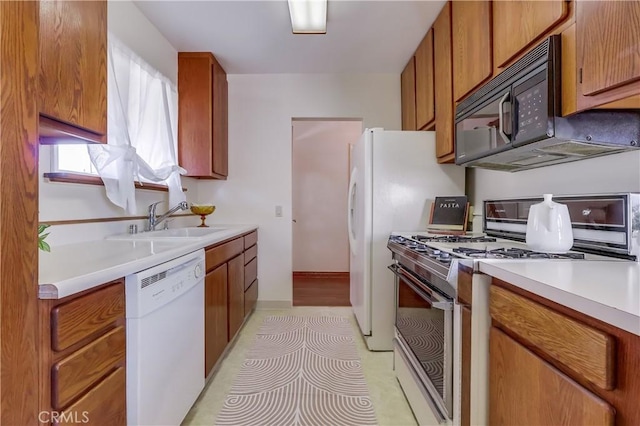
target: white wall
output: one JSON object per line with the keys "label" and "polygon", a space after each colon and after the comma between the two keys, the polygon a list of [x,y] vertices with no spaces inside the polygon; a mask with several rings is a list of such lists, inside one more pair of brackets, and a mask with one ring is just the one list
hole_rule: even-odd
{"label": "white wall", "polygon": [[334,120],[330,121],[306,120],[294,120],[292,124],[293,145],[292,152],[292,215],[296,221],[293,225],[293,271],[330,272],[349,272],[349,246],[347,224],[347,196],[350,169],[349,164],[350,145],[357,142],[363,130],[361,120]]}
{"label": "white wall", "polygon": [[467,176],[467,190],[479,214],[481,210],[482,200],[488,199],[527,196],[539,196],[544,193],[550,193],[559,195],[609,193],[614,192],[640,192],[640,152],[636,151],[611,155],[513,173],[495,171],[479,169],[471,169]]}
{"label": "white wall", "polygon": [[[290,303],[292,299],[292,277],[291,156],[292,138],[291,119],[307,117],[334,118],[362,118],[365,127],[382,127],[396,130],[400,128],[400,79],[398,74],[341,75],[297,75],[274,74],[270,75],[229,75],[229,176],[227,181],[199,181],[198,193],[201,200],[212,200],[217,206],[216,212],[210,216],[211,223],[253,223],[259,226],[259,274],[260,283],[259,300],[264,304],[281,302]],[[275,217],[275,205],[283,205],[283,217]]]}
{"label": "white wall", "polygon": [[132,1],[126,0],[108,1],[108,30],[122,42],[139,55],[160,72],[177,84],[177,51],[169,42],[135,5]]}
{"label": "white wall", "polygon": [[[40,163],[39,222],[78,219],[107,218],[127,216],[124,211],[110,203],[106,196],[104,187],[99,186],[57,183],[49,183],[42,178],[42,173],[50,171],[50,158],[52,146],[40,146]],[[177,51],[146,18],[131,1],[108,1],[108,29],[117,37],[150,64],[173,81],[177,82]],[[51,228],[51,233],[47,240],[52,246],[82,241],[99,239],[108,233],[125,232],[129,223],[142,223],[143,222],[118,222],[84,225],[59,225]],[[149,203],[161,200],[168,201],[167,192],[137,190],[136,194],[137,210],[136,215],[145,215]],[[191,201],[197,198],[197,187],[195,179],[183,178],[183,185],[187,190],[187,200]]]}

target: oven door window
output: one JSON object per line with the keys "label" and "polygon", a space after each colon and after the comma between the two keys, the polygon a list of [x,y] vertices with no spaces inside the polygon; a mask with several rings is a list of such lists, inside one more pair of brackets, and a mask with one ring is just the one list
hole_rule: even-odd
{"label": "oven door window", "polygon": [[441,397],[444,399],[445,352],[445,315],[447,311],[435,308],[412,288],[403,278],[398,278],[398,304],[396,314],[396,327],[420,364]]}

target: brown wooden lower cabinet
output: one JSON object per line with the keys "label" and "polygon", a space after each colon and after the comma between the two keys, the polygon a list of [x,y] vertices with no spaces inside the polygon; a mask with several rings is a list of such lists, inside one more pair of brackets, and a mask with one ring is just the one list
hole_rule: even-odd
{"label": "brown wooden lower cabinet", "polygon": [[105,371],[109,371],[112,366],[121,364],[125,360],[126,344],[126,335],[124,327],[119,326],[82,348],[54,364],[52,368],[52,406],[56,409],[60,409],[68,405],[73,399],[84,390],[100,380]]}
{"label": "brown wooden lower cabinet", "polygon": [[124,280],[121,279],[60,300],[40,300],[40,379],[40,424],[73,424],[84,423],[98,425],[126,425],[126,332]]}
{"label": "brown wooden lower cabinet", "polygon": [[[245,251],[244,284],[244,317],[246,318],[255,308],[257,303],[258,293],[257,264],[257,233],[255,232],[249,235],[253,236],[249,240],[245,236]],[[247,242],[254,245],[247,247]]]}
{"label": "brown wooden lower cabinet", "polygon": [[228,262],[228,316],[229,320],[228,329],[228,335],[229,341],[234,337],[244,320],[244,267],[244,255],[240,254]]}
{"label": "brown wooden lower cabinet", "polygon": [[[254,308],[257,297],[257,231],[250,232],[206,248],[205,254],[207,274],[205,278],[205,377],[209,377],[214,367],[240,329],[248,314],[247,307]],[[248,292],[247,279],[255,281],[255,287]]]}
{"label": "brown wooden lower cabinet", "polygon": [[75,425],[84,423],[92,425],[126,425],[126,373],[124,368],[118,368],[67,409],[57,415],[58,420],[51,423],[58,425]]}
{"label": "brown wooden lower cabinet", "polygon": [[491,327],[490,336],[490,424],[494,426],[523,424],[536,425],[614,425],[615,411],[608,403],[589,391],[512,339],[495,327]]}
{"label": "brown wooden lower cabinet", "polygon": [[244,311],[245,317],[249,315],[255,308],[257,302],[258,294],[258,280],[256,279],[249,288],[245,291],[244,302]]}
{"label": "brown wooden lower cabinet", "polygon": [[489,421],[491,425],[535,424],[546,425],[609,425],[628,426],[640,424],[640,375],[640,337],[493,277],[490,294],[491,327],[490,336],[490,385]]}
{"label": "brown wooden lower cabinet", "polygon": [[225,263],[207,274],[205,278],[205,375],[206,378],[226,347],[228,340],[228,319],[227,314],[228,310],[227,303],[227,264]]}

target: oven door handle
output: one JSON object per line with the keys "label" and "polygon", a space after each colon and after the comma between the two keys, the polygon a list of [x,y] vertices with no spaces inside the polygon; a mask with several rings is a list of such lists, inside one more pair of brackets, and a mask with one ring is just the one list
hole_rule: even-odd
{"label": "oven door handle", "polygon": [[449,311],[453,310],[453,302],[441,296],[435,292],[427,289],[425,289],[425,285],[398,264],[393,264],[387,267],[398,277],[404,279],[406,284],[414,291],[429,303],[433,308],[445,311]]}

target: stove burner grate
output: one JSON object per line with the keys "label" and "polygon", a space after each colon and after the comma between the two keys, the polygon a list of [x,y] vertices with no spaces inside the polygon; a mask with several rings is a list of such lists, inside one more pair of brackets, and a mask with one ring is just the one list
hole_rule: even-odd
{"label": "stove burner grate", "polygon": [[567,253],[548,253],[536,252],[531,250],[516,248],[502,248],[490,250],[485,250],[461,247],[452,250],[456,253],[473,258],[494,258],[498,259],[502,258],[509,259],[584,259],[585,257],[583,253],[577,253],[573,252]]}
{"label": "stove burner grate", "polygon": [[495,242],[497,238],[482,236],[478,236],[474,237],[461,235],[443,235],[433,236],[414,235],[412,238],[421,242],[430,242],[453,243],[459,243],[482,242]]}

